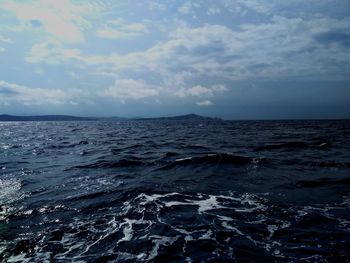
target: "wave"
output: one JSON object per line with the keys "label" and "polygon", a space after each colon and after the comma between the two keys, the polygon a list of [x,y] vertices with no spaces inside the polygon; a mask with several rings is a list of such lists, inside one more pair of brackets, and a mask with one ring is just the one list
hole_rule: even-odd
{"label": "wave", "polygon": [[165,155],[165,157],[169,157],[178,156],[179,154],[180,153],[172,152],[166,152]]}
{"label": "wave", "polygon": [[95,162],[89,164],[79,165],[72,168],[75,168],[120,168],[131,167],[140,166],[144,166],[151,165],[151,163],[137,160],[127,159],[122,159],[118,161],[99,160]]}
{"label": "wave", "polygon": [[75,143],[63,142],[60,144],[51,144],[46,146],[45,149],[61,149],[72,148],[84,145],[86,145],[91,144],[86,140],[82,140],[80,141]]}
{"label": "wave", "polygon": [[276,144],[269,144],[257,147],[253,150],[258,151],[262,151],[281,150],[285,150],[302,149],[313,148],[320,149],[327,148],[331,147],[331,144],[328,142],[322,142],[311,144],[306,143],[302,141],[293,141],[291,142],[282,143]]}
{"label": "wave", "polygon": [[350,185],[350,178],[339,179],[326,177],[325,177],[314,180],[303,180],[299,181],[296,183],[297,187],[308,188],[326,187],[333,186],[338,186],[336,185],[343,186]]}
{"label": "wave", "polygon": [[181,149],[196,150],[203,150],[208,151],[209,149],[208,147],[199,145],[187,145],[183,144],[182,146],[181,144]]}
{"label": "wave", "polygon": [[123,150],[132,150],[141,148],[146,147],[142,144],[133,144],[135,145],[128,146],[122,149]]}
{"label": "wave", "polygon": [[279,159],[273,159],[274,161],[284,165],[294,166],[295,165],[314,167],[325,168],[350,168],[350,163],[348,162],[325,161],[317,161],[307,160],[306,158],[304,159],[283,159],[277,160]]}
{"label": "wave", "polygon": [[254,163],[257,159],[249,157],[242,156],[224,153],[221,153],[217,154],[209,154],[204,156],[194,157],[190,157],[178,159],[161,167],[160,170],[164,170],[173,169],[178,167],[202,165],[245,165]]}
{"label": "wave", "polygon": [[342,162],[326,161],[322,161],[320,162],[307,162],[307,164],[311,166],[315,166],[323,168],[350,168],[350,163],[346,162]]}
{"label": "wave", "polygon": [[172,161],[166,161],[170,158],[180,154],[173,152],[167,152],[164,157],[159,160],[155,161],[135,160],[134,157],[127,159],[122,159],[117,161],[103,160],[98,160],[88,164],[79,165],[73,167],[73,169],[96,168],[120,168],[135,167],[146,166],[155,167],[159,170],[164,170],[173,169],[179,167],[191,166],[206,165],[242,165],[255,164],[266,162],[266,159],[260,158],[255,158],[225,153],[208,154],[202,156],[179,158]]}

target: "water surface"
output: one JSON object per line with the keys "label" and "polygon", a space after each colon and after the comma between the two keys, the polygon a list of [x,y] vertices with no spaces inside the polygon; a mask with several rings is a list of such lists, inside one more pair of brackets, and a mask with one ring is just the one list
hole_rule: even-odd
{"label": "water surface", "polygon": [[0,122],[0,260],[7,262],[148,262],[252,262],[349,262],[350,254],[350,121],[270,121],[180,122],[155,121],[94,122]]}

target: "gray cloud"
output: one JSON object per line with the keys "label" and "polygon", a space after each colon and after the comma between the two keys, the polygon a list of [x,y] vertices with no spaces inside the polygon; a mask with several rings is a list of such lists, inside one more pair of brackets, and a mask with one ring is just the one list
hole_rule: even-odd
{"label": "gray cloud", "polygon": [[18,94],[18,92],[10,88],[2,86],[0,86],[0,94],[2,94],[4,96],[13,96]]}
{"label": "gray cloud", "polygon": [[349,47],[350,45],[350,33],[346,31],[330,31],[326,32],[323,32],[316,35],[315,38],[320,43],[328,45],[329,44],[337,44],[342,45],[345,47]]}

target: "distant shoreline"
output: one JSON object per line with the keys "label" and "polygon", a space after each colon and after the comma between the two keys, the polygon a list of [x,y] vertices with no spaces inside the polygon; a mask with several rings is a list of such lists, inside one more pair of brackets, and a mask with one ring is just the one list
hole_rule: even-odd
{"label": "distant shoreline", "polygon": [[193,114],[182,115],[165,117],[133,117],[129,118],[123,117],[86,117],[67,115],[46,115],[24,116],[16,115],[0,114],[0,122],[11,122],[48,121],[238,121],[252,121],[250,122],[259,121],[267,121],[265,122],[274,121],[349,121],[350,118],[298,118],[276,119],[223,119],[215,117],[210,117]]}
{"label": "distant shoreline", "polygon": [[142,118],[133,118],[111,117],[84,117],[65,115],[49,115],[27,116],[22,116],[2,114],[0,117],[0,122],[5,122],[28,121],[117,121],[140,120],[138,121],[147,120],[152,120],[187,121],[196,121],[194,120],[203,121],[223,121],[219,118],[214,118],[192,114],[183,115],[166,117]]}

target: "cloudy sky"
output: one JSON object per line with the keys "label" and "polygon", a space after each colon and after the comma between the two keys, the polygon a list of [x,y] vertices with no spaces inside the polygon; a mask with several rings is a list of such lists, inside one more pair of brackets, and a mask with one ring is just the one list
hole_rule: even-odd
{"label": "cloudy sky", "polygon": [[0,113],[15,114],[68,114],[86,116],[159,116],[195,113],[233,119],[321,118],[350,118],[350,0],[344,0],[175,0],[79,0],[0,0]]}

